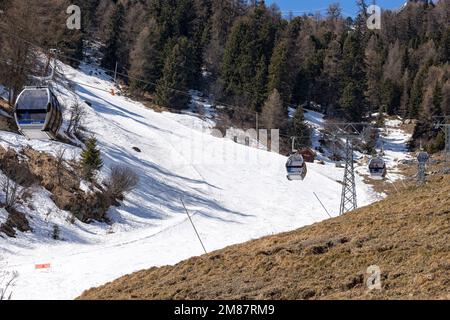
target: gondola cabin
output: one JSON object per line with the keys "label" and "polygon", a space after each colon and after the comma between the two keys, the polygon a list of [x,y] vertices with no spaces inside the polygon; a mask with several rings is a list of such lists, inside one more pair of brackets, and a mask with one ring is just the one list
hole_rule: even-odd
{"label": "gondola cabin", "polygon": [[307,173],[307,169],[306,164],[301,154],[296,153],[296,154],[291,155],[288,159],[286,165],[287,174],[287,178],[289,181],[296,180],[304,180],[305,177]]}
{"label": "gondola cabin", "polygon": [[49,87],[25,87],[19,95],[16,101],[15,108],[15,119],[20,132],[27,137],[31,139],[43,139],[56,138],[59,129],[62,123],[62,114],[61,107],[56,97]]}
{"label": "gondola cabin", "polygon": [[386,164],[384,160],[380,157],[375,157],[370,160],[369,165],[369,169],[370,175],[372,179],[380,180],[384,178],[386,176],[387,172]]}

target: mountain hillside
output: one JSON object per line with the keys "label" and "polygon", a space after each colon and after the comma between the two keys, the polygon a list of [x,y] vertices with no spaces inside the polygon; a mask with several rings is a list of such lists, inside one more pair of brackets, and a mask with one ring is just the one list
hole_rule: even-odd
{"label": "mountain hillside", "polygon": [[[83,223],[55,204],[55,196],[40,185],[31,190],[31,196],[16,208],[29,220],[30,232],[17,231],[16,238],[7,238],[0,232],[0,268],[9,272],[17,271],[19,275],[15,283],[13,299],[68,299],[76,297],[88,288],[100,285],[126,274],[145,268],[170,264],[204,253],[185,211],[183,201],[208,252],[238,243],[294,229],[329,218],[316,195],[333,217],[339,209],[343,168],[336,168],[333,162],[308,164],[308,174],[304,182],[289,182],[286,178],[286,157],[276,153],[247,147],[238,143],[211,135],[212,124],[192,115],[154,111],[118,92],[113,95],[110,91],[118,89],[111,80],[101,69],[82,63],[79,70],[58,62],[58,67],[73,89],[69,91],[59,83],[55,83],[59,99],[68,108],[77,100],[85,112],[85,136],[96,136],[104,164],[98,175],[98,181],[104,180],[117,163],[133,169],[141,179],[135,190],[128,193],[119,207],[112,207],[107,213],[108,223]],[[11,149],[22,155],[24,148],[55,156],[59,150],[64,149],[67,164],[80,158],[81,148],[54,141],[29,140],[13,132],[0,132],[0,149]],[[359,205],[367,205],[382,197],[364,182],[364,177],[356,175],[356,185]],[[8,221],[6,210],[0,210],[0,225]],[[49,270],[36,270],[34,265],[51,264]],[[84,181],[77,189],[90,190]],[[52,239],[55,228],[59,230],[58,240]]]}
{"label": "mountain hillside", "polygon": [[[339,217],[322,222],[291,232],[265,238],[230,247],[199,257],[192,258],[175,265],[141,271],[124,277],[98,288],[86,291],[80,299],[339,299],[343,298],[362,299],[450,299],[450,293],[450,184],[450,177],[440,177],[423,187],[411,187],[374,204]],[[367,275],[365,270],[372,265],[380,267],[382,289],[369,291],[366,286]]]}

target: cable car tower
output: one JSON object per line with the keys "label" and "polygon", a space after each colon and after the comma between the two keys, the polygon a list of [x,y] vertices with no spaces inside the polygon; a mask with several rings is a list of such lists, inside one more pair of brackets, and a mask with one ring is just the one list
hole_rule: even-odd
{"label": "cable car tower", "polygon": [[357,208],[357,200],[355,180],[354,172],[353,155],[353,146],[351,141],[348,137],[346,140],[345,157],[345,167],[344,172],[343,185],[341,197],[340,211],[340,215],[353,210]]}
{"label": "cable car tower", "polygon": [[418,172],[417,177],[419,185],[423,185],[425,183],[426,177],[426,163],[428,162],[429,158],[429,154],[426,152],[422,150],[417,154],[418,168]]}
{"label": "cable car tower", "polygon": [[353,140],[359,137],[363,136],[365,129],[370,126],[370,123],[330,123],[331,128],[334,132],[332,134],[335,139],[338,138],[345,139],[345,164],[344,175],[342,183],[343,184],[341,196],[340,211],[340,215],[342,215],[357,208],[357,199],[355,179],[353,159]]}

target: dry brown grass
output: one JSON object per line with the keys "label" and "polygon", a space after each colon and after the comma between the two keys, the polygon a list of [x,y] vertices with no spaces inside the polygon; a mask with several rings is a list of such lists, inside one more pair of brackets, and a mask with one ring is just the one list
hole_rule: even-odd
{"label": "dry brown grass", "polygon": [[[18,132],[17,127],[14,120],[1,116],[0,117],[0,129],[1,131]],[[7,113],[12,114],[12,109],[4,100],[0,99],[0,109]]]}
{"label": "dry brown grass", "polygon": [[[27,169],[27,176],[34,181],[52,193],[51,197],[58,208],[70,212],[81,221],[87,223],[93,220],[102,221],[108,221],[106,214],[111,204],[111,200],[109,195],[102,191],[86,192],[80,189],[81,173],[77,163],[73,161],[64,161],[44,152],[40,152],[29,147],[25,147],[17,153],[15,150],[6,150],[0,147],[0,168],[4,173],[8,173],[8,168],[11,169],[12,165],[19,161],[19,155],[26,160],[20,163]],[[94,184],[98,189],[102,190],[102,186],[98,184]]]}
{"label": "dry brown grass", "polygon": [[[450,299],[450,176],[442,176],[420,188],[414,186],[372,205],[333,219],[302,228],[298,230],[229,247],[200,257],[195,257],[172,266],[153,268],[128,275],[98,288],[91,289],[83,293],[80,299],[414,299]],[[371,265],[378,265],[382,272],[382,290],[367,291],[365,283],[367,268]]]}

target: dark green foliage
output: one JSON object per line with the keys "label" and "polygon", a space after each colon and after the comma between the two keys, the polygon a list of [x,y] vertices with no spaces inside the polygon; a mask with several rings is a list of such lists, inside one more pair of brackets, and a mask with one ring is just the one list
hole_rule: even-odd
{"label": "dark green foliage", "polygon": [[155,102],[162,106],[174,108],[185,108],[189,100],[189,96],[185,93],[188,89],[193,80],[193,75],[189,68],[190,63],[193,59],[194,51],[187,38],[182,37],[174,44],[166,59],[163,71],[163,76],[158,82],[156,89],[156,97]]}
{"label": "dark green foliage", "polygon": [[417,118],[419,114],[420,109],[422,102],[423,96],[423,92],[425,76],[427,71],[427,68],[422,68],[416,75],[414,79],[413,85],[411,89],[410,97],[409,116],[411,118]]}
{"label": "dark green foliage", "polygon": [[342,59],[342,71],[343,91],[339,101],[339,104],[342,109],[343,114],[347,120],[356,121],[361,121],[363,115],[367,108],[367,102],[364,94],[365,90],[364,55],[362,45],[362,40],[361,35],[357,30],[348,34],[344,43]]}
{"label": "dark green foliage", "polygon": [[[269,13],[266,7],[261,3],[256,6],[247,17],[239,18],[234,24],[229,34],[224,53],[221,71],[221,79],[223,83],[225,94],[229,97],[245,96],[246,98],[244,102],[249,109],[258,110],[261,108],[262,98],[266,94],[267,90],[260,85],[267,82],[267,75],[265,75],[272,54],[277,28],[274,19]],[[257,77],[258,87],[254,86],[255,77]]]}
{"label": "dark green foliage", "polygon": [[260,112],[265,99],[267,96],[266,90],[267,76],[267,67],[264,56],[260,57],[260,62],[257,66],[256,73],[254,81],[253,97],[251,106],[254,111]]}
{"label": "dark green foliage", "polygon": [[[132,89],[143,89],[147,91],[156,91],[156,86],[154,84],[164,76],[164,70],[166,67],[167,57],[170,55],[175,43],[179,41],[180,38],[187,39],[190,52],[189,60],[184,63],[182,68],[176,69],[187,74],[180,76],[188,81],[178,87],[190,86],[188,88],[199,88],[201,80],[201,68],[203,64],[203,57],[205,48],[209,40],[208,26],[207,21],[210,15],[210,5],[209,1],[203,0],[179,0],[177,1],[157,0],[150,2],[149,21],[135,46],[135,50],[132,53],[130,72],[133,77],[142,79],[150,83],[143,84],[135,80],[130,81]],[[168,83],[167,79],[163,81]]]}
{"label": "dark green foliage", "polygon": [[388,80],[383,81],[381,88],[380,96],[381,108],[385,112],[391,115],[397,114],[399,109],[400,103],[401,94],[400,89],[395,83],[388,79]]}
{"label": "dark green foliage", "polygon": [[7,3],[8,5],[9,0],[0,0],[0,10],[2,10],[6,9]]}
{"label": "dark green foliage", "polygon": [[443,35],[441,40],[440,53],[441,62],[444,63],[448,63],[450,58],[450,27],[447,26],[447,27]]}
{"label": "dark green foliage", "polygon": [[82,0],[74,0],[70,2],[80,7],[82,16],[82,26],[83,32],[87,33],[93,28],[96,26],[96,19],[95,17],[97,8],[100,2],[100,0],[88,0],[90,1]]}
{"label": "dark green foliage", "polygon": [[309,127],[305,124],[304,111],[302,107],[298,107],[292,118],[289,123],[289,135],[292,136],[297,137],[296,141],[297,145],[296,147],[304,147],[310,145],[310,131]]}
{"label": "dark green foliage", "polygon": [[81,167],[82,173],[85,179],[89,181],[92,181],[94,177],[96,172],[102,168],[103,164],[100,151],[97,147],[97,140],[93,137],[88,139],[86,143],[86,147],[81,154]]}
{"label": "dark green foliage", "polygon": [[301,104],[305,102],[310,100],[311,96],[310,92],[311,86],[311,78],[309,73],[308,70],[302,69],[297,74],[294,82],[293,95],[292,99],[294,103],[299,104]]}
{"label": "dark green foliage", "polygon": [[104,49],[103,50],[104,55],[101,62],[101,66],[107,69],[111,70],[115,70],[116,63],[119,59],[118,54],[120,46],[120,38],[124,21],[125,10],[122,4],[119,2],[116,6],[113,13],[107,26],[107,37]]}
{"label": "dark green foliage", "polygon": [[360,84],[350,81],[344,89],[340,99],[339,103],[342,108],[343,113],[347,120],[356,122],[361,121],[363,114],[365,104],[365,100],[364,96],[363,91]]}
{"label": "dark green foliage", "polygon": [[432,106],[431,114],[429,114],[433,117],[435,116],[439,116],[443,115],[443,110],[442,106],[443,102],[442,87],[440,83],[441,82],[436,82],[436,83],[435,87],[433,91]]}
{"label": "dark green foliage", "polygon": [[436,153],[440,151],[445,149],[445,134],[441,131],[437,133],[436,137],[429,142],[426,146],[426,150],[430,153]]}
{"label": "dark green foliage", "polygon": [[284,104],[290,103],[291,99],[291,85],[292,85],[289,60],[289,46],[287,40],[281,40],[274,49],[271,60],[269,68],[268,83],[268,91],[271,92],[275,89],[279,91],[282,100]]}

